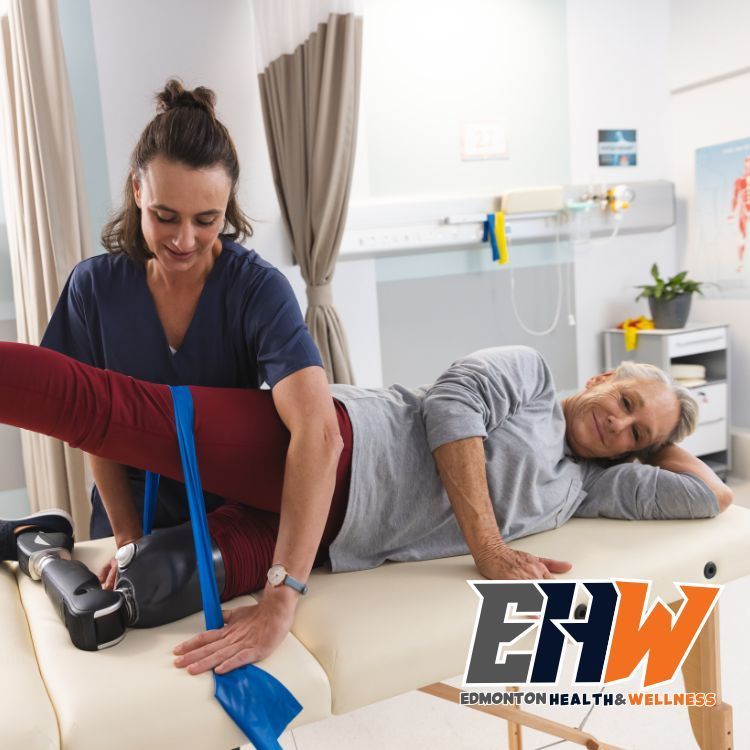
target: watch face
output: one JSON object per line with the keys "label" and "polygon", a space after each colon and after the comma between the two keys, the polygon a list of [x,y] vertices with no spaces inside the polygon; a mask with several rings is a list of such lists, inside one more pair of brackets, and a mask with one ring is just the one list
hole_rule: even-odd
{"label": "watch face", "polygon": [[284,582],[286,575],[286,571],[283,565],[279,564],[275,564],[268,571],[267,577],[272,586],[277,586]]}

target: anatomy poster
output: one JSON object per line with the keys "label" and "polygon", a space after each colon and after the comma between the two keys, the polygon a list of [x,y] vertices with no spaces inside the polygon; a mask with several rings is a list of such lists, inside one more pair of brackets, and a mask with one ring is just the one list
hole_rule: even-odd
{"label": "anatomy poster", "polygon": [[750,205],[750,138],[702,148],[696,151],[696,170],[694,226],[695,231],[691,243],[694,250],[701,258],[703,267],[712,271],[712,281],[718,282],[723,292],[742,290],[744,295],[750,292]]}

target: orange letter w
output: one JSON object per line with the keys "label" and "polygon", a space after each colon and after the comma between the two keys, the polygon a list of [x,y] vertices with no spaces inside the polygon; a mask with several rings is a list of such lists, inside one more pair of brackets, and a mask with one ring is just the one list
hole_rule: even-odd
{"label": "orange letter w", "polygon": [[720,590],[720,586],[702,586],[680,585],[684,600],[678,616],[661,602],[656,603],[643,621],[648,586],[645,582],[614,581],[621,595],[613,630],[605,677],[606,683],[628,678],[648,652],[644,687],[670,681],[684,659],[713,607]]}

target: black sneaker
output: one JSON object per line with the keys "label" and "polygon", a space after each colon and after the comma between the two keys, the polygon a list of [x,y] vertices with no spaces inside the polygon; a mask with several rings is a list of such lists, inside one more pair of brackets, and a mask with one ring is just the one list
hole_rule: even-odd
{"label": "black sneaker", "polygon": [[23,517],[14,519],[0,519],[0,560],[18,560],[16,528],[27,526],[31,530],[38,530],[61,533],[66,535],[72,539],[73,535],[72,519],[67,512],[57,509],[47,509]]}

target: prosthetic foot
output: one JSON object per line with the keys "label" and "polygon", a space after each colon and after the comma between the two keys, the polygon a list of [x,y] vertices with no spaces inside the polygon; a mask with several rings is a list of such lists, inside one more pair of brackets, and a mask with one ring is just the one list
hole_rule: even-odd
{"label": "prosthetic foot", "polygon": [[[124,637],[127,627],[153,627],[180,619],[201,609],[202,601],[190,523],[157,531],[117,550],[118,575],[114,591],[104,590],[95,574],[79,561],[71,560],[72,538],[63,534],[33,530],[19,534],[17,542],[19,567],[32,578],[41,580],[48,595],[69,632],[73,645],[83,650],[99,650],[116,644]],[[223,591],[225,579],[224,568],[220,552],[212,540],[214,570],[219,591]]]}
{"label": "prosthetic foot", "polygon": [[74,540],[67,534],[35,530],[19,533],[17,540],[18,561],[21,570],[35,580],[41,579],[44,589],[66,627],[75,646],[83,650],[97,650],[114,645],[124,638],[127,621],[126,612],[122,595],[114,591],[103,590],[97,576],[82,563],[69,559]]}

